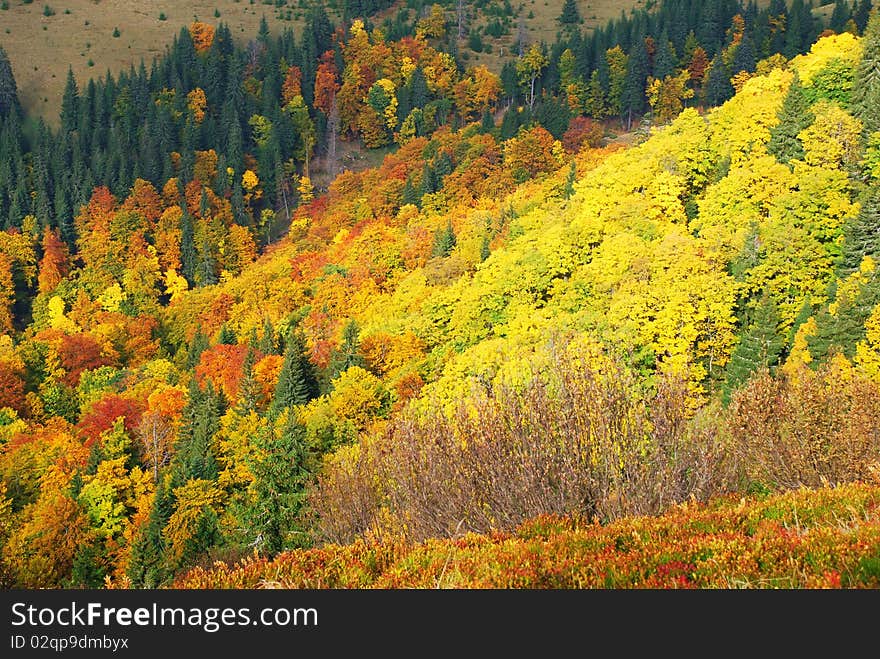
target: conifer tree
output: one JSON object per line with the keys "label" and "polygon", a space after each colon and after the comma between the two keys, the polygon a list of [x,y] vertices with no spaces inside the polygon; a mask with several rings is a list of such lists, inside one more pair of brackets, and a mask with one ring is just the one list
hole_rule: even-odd
{"label": "conifer tree", "polygon": [[880,130],[880,10],[873,10],[864,32],[862,57],[856,68],[853,81],[851,108],[855,116],[862,121],[865,131],[869,134]]}
{"label": "conifer tree", "polygon": [[722,104],[733,96],[734,90],[730,80],[730,75],[722,59],[720,53],[713,58],[707,77],[704,90],[706,103],[711,106],[718,106]]}
{"label": "conifer tree", "polygon": [[581,19],[580,13],[577,5],[576,0],[565,0],[559,18],[559,22],[564,25],[574,25],[579,23]]}
{"label": "conifer tree", "polygon": [[863,196],[859,213],[844,224],[843,231],[844,238],[840,262],[840,271],[844,276],[858,269],[864,257],[868,255],[880,264],[880,186],[869,186]]}
{"label": "conifer tree", "polygon": [[247,509],[245,521],[254,540],[253,544],[264,556],[273,556],[281,550],[308,546],[309,542],[306,527],[301,518],[305,502],[305,488],[310,479],[312,467],[305,426],[297,419],[295,411],[291,409],[283,429],[279,432],[273,424],[264,425],[253,439],[254,451],[250,453],[248,463],[254,478],[251,486],[252,502]]}
{"label": "conifer tree", "polygon": [[360,330],[357,322],[353,318],[343,327],[342,339],[338,348],[333,351],[328,368],[328,380],[332,381],[336,377],[341,373],[353,366],[365,367],[365,362],[359,351],[360,346],[359,335]]}
{"label": "conifer tree", "polygon": [[14,110],[17,114],[20,109],[17,86],[9,58],[5,50],[0,45],[0,118],[5,118]]}
{"label": "conifer tree", "polygon": [[432,256],[439,257],[444,257],[448,256],[456,244],[457,240],[451,222],[448,222],[445,228],[438,230],[435,234],[434,247],[433,245]]}
{"label": "conifer tree", "polygon": [[304,404],[316,397],[319,393],[318,382],[312,365],[306,353],[305,339],[300,331],[292,330],[288,338],[283,361],[270,408],[270,415],[276,417],[281,411],[294,405]]}
{"label": "conifer tree", "polygon": [[750,322],[733,352],[727,370],[727,377],[722,391],[724,401],[729,400],[730,394],[750,377],[760,367],[774,367],[777,363],[783,347],[783,341],[778,330],[780,320],[777,305],[766,293],[761,299],[755,309]]}
{"label": "conifer tree", "polygon": [[79,100],[78,89],[72,69],[69,66],[66,83],[62,98],[62,102],[60,115],[61,125],[61,130],[67,134],[77,129],[79,123],[78,110],[78,102]]}
{"label": "conifer tree", "polygon": [[812,124],[815,118],[797,72],[796,71],[778,114],[779,122],[770,130],[771,138],[767,145],[768,152],[775,156],[780,163],[788,163],[794,159],[802,159],[804,155],[803,145],[798,137],[801,132]]}

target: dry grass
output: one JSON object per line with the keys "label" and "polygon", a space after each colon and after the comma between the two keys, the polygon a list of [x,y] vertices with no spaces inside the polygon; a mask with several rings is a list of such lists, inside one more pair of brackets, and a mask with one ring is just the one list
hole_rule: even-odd
{"label": "dry grass", "polygon": [[[298,21],[277,20],[275,5],[263,5],[260,0],[251,5],[248,0],[152,0],[141,2],[121,0],[36,0],[30,4],[22,4],[21,0],[9,0],[9,9],[0,11],[0,42],[10,57],[23,105],[28,111],[42,114],[50,124],[56,124],[68,67],[71,66],[81,89],[90,77],[103,77],[108,70],[115,74],[144,60],[148,68],[154,56],[161,55],[181,29],[197,18],[211,24],[226,23],[236,38],[247,40],[256,36],[261,17],[265,16],[273,34],[282,32],[285,27],[299,25]],[[45,5],[55,11],[54,15],[44,16]],[[120,37],[113,37],[114,28],[119,28]],[[291,9],[296,15],[295,3],[291,1]],[[159,19],[161,13],[165,14],[166,20]],[[222,15],[215,17],[215,9]]]}

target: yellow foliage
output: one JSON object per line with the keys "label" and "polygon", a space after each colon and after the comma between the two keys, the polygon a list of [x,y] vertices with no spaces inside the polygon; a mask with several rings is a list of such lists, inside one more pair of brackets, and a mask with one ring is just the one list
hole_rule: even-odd
{"label": "yellow foliage", "polygon": [[246,169],[242,176],[242,185],[243,189],[247,191],[251,191],[259,184],[259,180],[255,172],[249,169]]}
{"label": "yellow foliage", "polygon": [[815,42],[808,53],[796,57],[790,61],[789,68],[796,70],[799,74],[801,82],[804,86],[811,86],[813,77],[823,69],[833,60],[839,60],[854,65],[861,59],[863,50],[861,39],[847,32],[824,37]]}
{"label": "yellow foliage", "polygon": [[50,327],[61,330],[67,333],[75,333],[80,331],[79,327],[65,315],[65,302],[60,296],[56,295],[50,298],[47,305],[48,316]]}
{"label": "yellow foliage", "polygon": [[832,168],[855,164],[860,156],[861,146],[862,123],[836,104],[821,102],[814,106],[815,120],[812,125],[799,133],[798,137],[803,144],[806,162],[812,165]]}
{"label": "yellow foliage", "polygon": [[164,278],[165,288],[165,293],[170,295],[170,302],[173,303],[179,299],[189,288],[187,280],[182,276],[177,273],[175,269],[170,269],[165,272]]}
{"label": "yellow foliage", "polygon": [[177,505],[163,530],[163,536],[167,544],[168,556],[173,560],[179,560],[183,555],[188,541],[194,536],[198,529],[198,523],[206,508],[212,508],[222,501],[223,495],[216,482],[203,479],[191,479],[184,485],[177,487],[173,490]]}

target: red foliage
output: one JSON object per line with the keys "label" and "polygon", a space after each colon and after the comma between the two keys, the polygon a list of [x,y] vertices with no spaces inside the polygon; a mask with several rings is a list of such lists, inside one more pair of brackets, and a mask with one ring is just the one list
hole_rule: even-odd
{"label": "red foliage", "polygon": [[[222,390],[228,400],[233,401],[237,399],[239,386],[243,373],[243,366],[249,347],[241,344],[235,345],[219,344],[209,348],[202,352],[199,362],[195,369],[195,375],[200,386],[204,386],[206,380],[211,382],[216,390]],[[262,355],[258,354],[256,360],[260,359]]]}
{"label": "red foliage", "polygon": [[45,227],[42,243],[43,257],[39,263],[38,284],[39,293],[51,292],[69,272],[69,253],[66,245],[61,240],[57,230]]}
{"label": "red foliage", "polygon": [[129,433],[133,432],[140,422],[143,411],[143,403],[138,400],[123,397],[111,392],[92,404],[82,416],[76,427],[83,437],[85,446],[89,446],[99,439],[101,434],[112,427],[116,420],[122,416],[125,429]]}
{"label": "red foliage", "polygon": [[8,407],[17,411],[20,415],[24,414],[27,409],[24,386],[21,370],[8,362],[0,361],[0,408],[4,407]]}
{"label": "red foliage", "polygon": [[301,85],[302,77],[302,72],[299,66],[290,66],[282,86],[282,97],[284,104],[289,103],[294,97],[302,95]]}
{"label": "red foliage", "polygon": [[567,152],[571,153],[575,153],[581,150],[585,145],[593,148],[600,147],[604,133],[602,126],[598,123],[587,117],[581,116],[576,116],[570,122],[569,127],[562,137],[562,143]]}
{"label": "red foliage", "polygon": [[61,380],[69,386],[76,387],[79,381],[80,374],[84,371],[112,364],[112,360],[105,355],[101,344],[87,332],[64,336],[57,348],[62,367],[66,370],[66,374]]}

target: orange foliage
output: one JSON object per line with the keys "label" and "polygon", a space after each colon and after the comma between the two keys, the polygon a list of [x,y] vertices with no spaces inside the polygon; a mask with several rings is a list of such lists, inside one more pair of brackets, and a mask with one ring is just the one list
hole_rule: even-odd
{"label": "orange foliage", "polygon": [[604,135],[604,130],[600,123],[594,121],[587,117],[580,116],[572,118],[567,131],[562,136],[562,143],[567,152],[571,153],[575,153],[581,150],[585,145],[594,148],[600,146]]}
{"label": "orange foliage", "polygon": [[83,371],[90,370],[114,363],[104,353],[104,348],[93,336],[87,333],[79,333],[71,335],[64,335],[57,347],[58,356],[66,373],[62,380],[67,385],[73,387],[77,386],[80,375]]}
{"label": "orange foliage", "polygon": [[205,151],[195,151],[195,162],[193,172],[194,179],[200,181],[203,185],[208,185],[212,184],[216,175],[216,168],[218,157],[215,149],[210,149]]}
{"label": "orange foliage", "polygon": [[297,96],[302,96],[301,82],[302,80],[302,72],[299,66],[289,66],[285,79],[282,85],[282,100],[285,105],[291,102]]}
{"label": "orange foliage", "polygon": [[0,361],[0,408],[7,407],[14,409],[22,416],[27,410],[27,405],[25,395],[25,385],[21,369],[15,365],[5,361]]}
{"label": "orange foliage", "polygon": [[189,25],[189,31],[192,38],[195,49],[198,53],[203,53],[210,49],[214,39],[215,28],[211,25],[199,21],[195,21]]}
{"label": "orange foliage", "polygon": [[255,363],[253,371],[254,379],[259,386],[261,396],[260,405],[268,403],[273,395],[283,363],[283,356],[273,354],[264,357]]}
{"label": "orange foliage", "polygon": [[143,411],[143,401],[123,397],[114,393],[110,393],[91,404],[81,417],[76,427],[85,440],[84,444],[87,448],[100,438],[102,433],[110,429],[118,418],[122,417],[125,430],[131,434],[140,422]]}
{"label": "orange foliage", "polygon": [[148,222],[148,226],[150,231],[154,230],[156,221],[163,211],[165,204],[154,186],[149,182],[139,178],[134,183],[128,196],[122,205],[122,209],[138,213]]}
{"label": "orange foliage", "polygon": [[331,57],[326,57],[326,53],[317,69],[315,81],[314,100],[313,104],[315,108],[321,110],[328,116],[331,110],[332,104],[336,94],[339,90],[340,86],[337,79],[338,73],[336,66],[331,53]]}
{"label": "orange foliage", "polygon": [[[199,324],[203,333],[210,336],[217,332],[224,323],[228,321],[230,313],[235,303],[234,298],[226,293],[220,293],[212,302],[211,307],[199,316]],[[191,336],[195,334],[195,328],[191,328],[189,332]]]}
{"label": "orange foliage", "polygon": [[237,400],[239,384],[242,377],[244,360],[249,349],[247,345],[239,344],[235,345],[217,344],[203,351],[195,370],[195,376],[202,387],[207,380],[213,384],[215,390],[221,390],[228,400]]}

